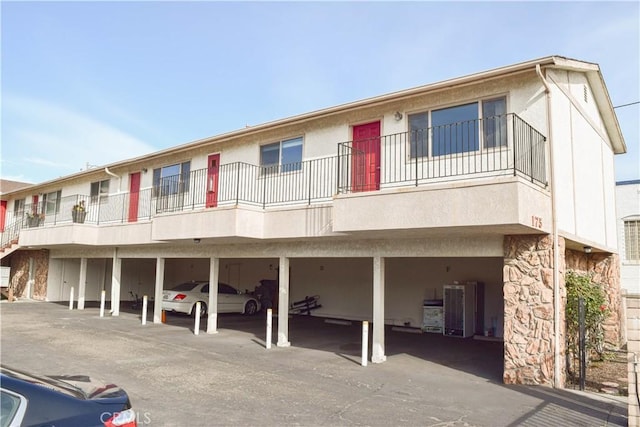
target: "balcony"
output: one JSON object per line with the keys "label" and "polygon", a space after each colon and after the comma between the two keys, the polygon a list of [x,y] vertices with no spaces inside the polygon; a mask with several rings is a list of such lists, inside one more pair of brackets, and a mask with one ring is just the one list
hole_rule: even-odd
{"label": "balcony", "polygon": [[[482,119],[338,144],[338,155],[295,163],[266,167],[237,162],[163,178],[152,187],[133,194],[126,193],[104,196],[75,195],[27,206],[2,233],[2,247],[15,240],[21,229],[55,226],[109,226],[154,223],[147,242],[202,236],[203,230],[211,230],[211,238],[234,237],[262,238],[295,237],[285,230],[276,232],[268,228],[286,221],[291,229],[302,218],[322,218],[323,223],[305,224],[306,235],[327,235],[327,225],[333,216],[332,232],[349,232],[380,229],[461,226],[469,225],[422,207],[433,206],[462,209],[472,203],[482,207],[490,220],[478,224],[526,224],[529,209],[519,206],[528,199],[544,204],[546,183],[545,137],[515,114]],[[372,213],[386,221],[360,221],[356,220]],[[405,222],[419,210],[425,218],[416,222]],[[206,211],[204,216],[196,217],[184,213]],[[400,218],[396,213],[401,210],[407,214]],[[116,244],[117,234],[108,240]],[[312,207],[322,211],[310,213]],[[520,182],[529,182],[525,189]],[[289,213],[300,209],[299,215]],[[134,238],[141,244],[144,239]]]}

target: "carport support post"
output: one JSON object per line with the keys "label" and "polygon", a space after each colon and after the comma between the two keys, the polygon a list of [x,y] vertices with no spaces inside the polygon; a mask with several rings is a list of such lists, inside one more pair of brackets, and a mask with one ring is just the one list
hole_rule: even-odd
{"label": "carport support post", "polygon": [[289,301],[289,272],[290,260],[286,257],[279,257],[279,289],[278,312],[278,336],[277,347],[289,347],[290,343],[288,339],[288,323]]}
{"label": "carport support post", "polygon": [[162,323],[162,298],[164,277],[165,263],[165,258],[157,258],[156,263],[156,274],[155,281],[154,298],[154,302],[153,323],[158,324]]}
{"label": "carport support post", "polygon": [[119,316],[120,300],[121,282],[121,269],[122,263],[120,259],[117,254],[117,250],[115,248],[113,258],[112,281],[111,316]]}
{"label": "carport support post", "polygon": [[77,310],[84,310],[85,306],[86,283],[87,271],[87,258],[81,258],[80,263],[79,286]]}
{"label": "carport support post", "polygon": [[219,258],[215,257],[210,257],[210,264],[209,287],[209,292],[207,322],[207,334],[213,334],[217,333],[217,323],[218,293],[219,271]]}
{"label": "carport support post", "polygon": [[384,316],[385,306],[384,302],[385,286],[385,258],[377,256],[373,258],[373,317],[372,340],[372,363],[381,363],[386,361],[384,336],[385,331]]}

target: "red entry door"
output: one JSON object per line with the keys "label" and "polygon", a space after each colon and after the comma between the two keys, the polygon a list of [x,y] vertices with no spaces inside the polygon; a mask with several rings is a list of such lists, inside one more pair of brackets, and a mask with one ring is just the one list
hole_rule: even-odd
{"label": "red entry door", "polygon": [[353,136],[352,177],[352,191],[357,192],[379,190],[380,186],[380,122],[374,122],[366,124],[360,125],[353,127]]}
{"label": "red entry door", "polygon": [[212,154],[208,156],[207,182],[206,203],[206,208],[216,207],[218,202],[218,191],[219,169],[220,154]]}
{"label": "red entry door", "polygon": [[137,222],[138,217],[139,201],[139,196],[141,176],[140,172],[130,174],[130,194],[128,218],[128,222]]}
{"label": "red entry door", "polygon": [[0,200],[0,232],[4,232],[5,230],[6,213],[7,207],[7,202],[6,200],[2,200],[1,202]]}

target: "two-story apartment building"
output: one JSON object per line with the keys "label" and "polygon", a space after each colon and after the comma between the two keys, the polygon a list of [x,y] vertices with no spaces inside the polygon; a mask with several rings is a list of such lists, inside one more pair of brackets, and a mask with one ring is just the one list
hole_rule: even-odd
{"label": "two-story apartment building", "polygon": [[615,343],[619,335],[619,279],[615,210],[614,155],[626,152],[626,147],[598,64],[551,56],[253,126],[67,176],[2,195],[6,204],[3,263],[12,267],[11,279],[18,295],[52,301],[67,300],[71,285],[77,290],[79,308],[106,290],[115,317],[128,292],[154,295],[154,322],[160,322],[162,290],[185,280],[209,280],[212,285],[208,298],[208,332],[216,331],[217,282],[226,282],[240,289],[253,289],[261,279],[278,279],[278,346],[290,345],[287,316],[289,304],[308,295],[321,295],[322,307],[312,312],[315,316],[372,321],[372,362],[385,361],[385,325],[423,326],[423,300],[453,299],[463,293],[472,295],[471,303],[458,306],[465,320],[459,331],[445,325],[444,332],[463,336],[488,333],[504,340],[504,382],[564,385],[564,271],[569,268],[594,272],[598,281],[606,286],[614,316],[609,323],[608,340]]}

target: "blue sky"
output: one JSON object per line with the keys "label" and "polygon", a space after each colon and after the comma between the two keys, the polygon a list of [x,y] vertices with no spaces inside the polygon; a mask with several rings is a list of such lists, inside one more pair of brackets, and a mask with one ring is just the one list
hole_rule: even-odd
{"label": "blue sky", "polygon": [[[638,2],[148,2],[2,2],[1,7],[1,53],[2,149],[0,177],[11,180],[41,182],[80,171],[88,165],[102,165],[268,121],[553,54],[599,63],[614,106],[640,101],[640,10]],[[616,109],[629,152],[616,158],[616,180],[640,179],[640,105]]]}

